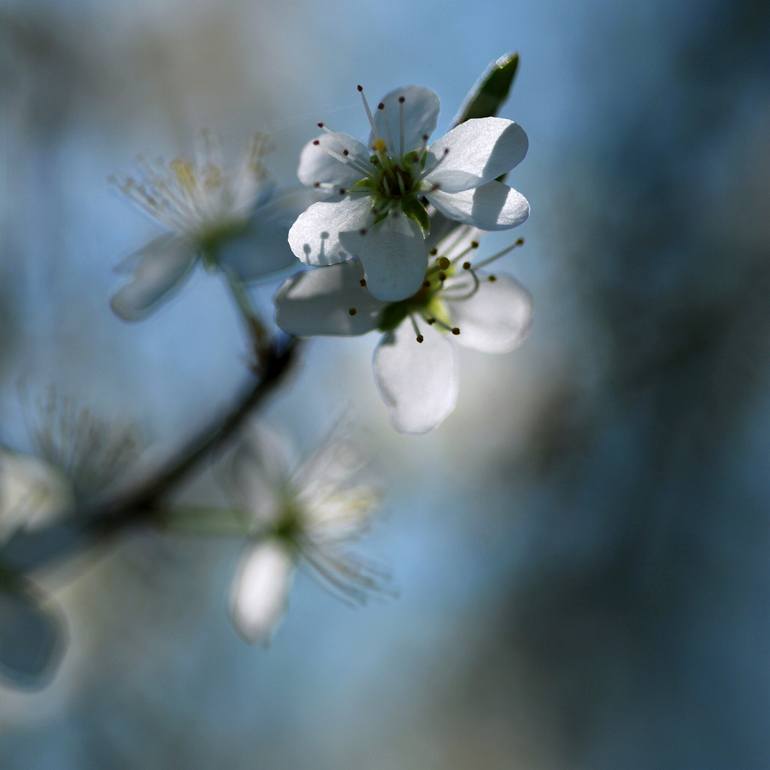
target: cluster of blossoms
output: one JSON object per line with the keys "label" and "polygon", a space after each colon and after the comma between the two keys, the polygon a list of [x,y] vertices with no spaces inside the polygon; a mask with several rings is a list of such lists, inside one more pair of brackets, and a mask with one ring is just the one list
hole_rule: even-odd
{"label": "cluster of blossoms", "polygon": [[[111,299],[112,310],[123,320],[136,321],[146,316],[181,285],[197,264],[224,275],[255,336],[264,333],[243,286],[301,261],[310,268],[286,280],[275,295],[276,323],[294,336],[382,334],[373,359],[375,381],[397,431],[419,434],[436,428],[454,409],[458,391],[456,344],[490,353],[508,352],[521,343],[531,325],[532,305],[528,292],[513,278],[484,269],[522,243],[520,238],[487,259],[476,258],[482,232],[512,228],[527,220],[530,205],[522,195],[501,181],[527,154],[526,133],[513,121],[496,117],[469,118],[431,143],[439,112],[438,96],[424,87],[410,86],[393,90],[373,107],[357,86],[371,131],[365,144],[320,122],[321,133],[301,150],[297,177],[305,187],[276,193],[263,163],[267,139],[256,136],[244,158],[227,166],[215,135],[203,133],[194,160],[139,160],[139,174],[114,180],[119,189],[165,231],[118,266],[129,278]],[[361,479],[361,454],[346,440],[333,438],[302,464],[292,463],[276,438],[262,430],[250,436],[235,453],[232,466],[242,532],[252,540],[232,586],[231,609],[235,625],[249,642],[267,642],[282,615],[295,569],[303,564],[341,598],[358,603],[384,586],[385,571],[351,552],[349,546],[368,530],[379,495]],[[47,441],[48,462],[0,450],[0,545],[77,504],[84,489],[119,462],[131,444],[98,445],[103,462],[80,487],[72,478],[87,465],[61,451],[61,441]],[[24,579],[0,569],[0,667],[35,673],[53,656],[59,625]],[[78,434],[78,420],[64,420],[61,432]],[[23,643],[37,633],[38,648]]]}
{"label": "cluster of blossoms", "polygon": [[454,410],[458,392],[458,370],[454,343],[486,353],[504,353],[512,350],[521,343],[529,329],[532,316],[532,305],[529,293],[513,277],[487,272],[483,269],[520,244],[520,240],[492,256],[474,263],[471,258],[479,246],[480,231],[465,226],[428,249],[432,260],[417,291],[411,296],[400,301],[386,302],[373,297],[366,289],[368,284],[358,260],[299,274],[284,283],[276,297],[277,322],[284,330],[299,336],[322,335],[359,335],[375,330],[383,333],[373,359],[375,380],[396,429],[408,433],[422,433],[433,429]]}
{"label": "cluster of blossoms", "polygon": [[[410,86],[392,90],[372,109],[360,84],[357,88],[371,129],[366,144],[319,123],[322,133],[302,148],[297,175],[307,189],[274,196],[262,162],[265,139],[256,139],[244,161],[226,173],[217,142],[206,133],[195,162],[177,159],[168,164],[143,162],[143,175],[120,181],[121,189],[169,231],[123,263],[134,276],[112,299],[113,310],[124,319],[140,319],[175,288],[198,260],[243,282],[253,281],[286,266],[291,254],[313,269],[287,280],[276,295],[276,321],[284,331],[297,336],[361,334],[376,329],[385,333],[374,357],[375,380],[397,431],[420,434],[438,426],[453,410],[457,397],[457,364],[452,342],[487,352],[509,352],[521,342],[530,326],[532,306],[528,292],[509,276],[485,275],[479,270],[522,242],[518,241],[487,260],[471,260],[482,231],[510,229],[527,220],[530,205],[519,192],[499,181],[524,158],[529,144],[525,132],[514,121],[496,117],[466,119],[433,143],[429,141],[439,114],[439,97],[426,87]],[[439,219],[454,226],[432,228]]]}
{"label": "cluster of blossoms", "polygon": [[364,480],[364,456],[356,445],[342,435],[334,435],[300,464],[295,460],[291,449],[282,437],[264,428],[251,431],[233,457],[234,488],[239,491],[239,506],[245,512],[247,529],[254,540],[243,557],[231,594],[231,611],[236,627],[248,642],[268,643],[284,611],[295,568],[299,564],[307,565],[322,584],[346,602],[364,603],[370,594],[385,591],[388,575],[382,568],[351,551],[349,547],[369,530],[372,514],[380,498],[375,488]]}
{"label": "cluster of blossoms", "polygon": [[429,251],[425,239],[430,229],[430,207],[453,220],[485,230],[508,229],[522,223],[529,215],[529,206],[523,195],[495,179],[507,173],[524,158],[528,145],[526,134],[514,121],[493,117],[467,120],[433,143],[428,143],[437,121],[440,103],[434,91],[413,85],[387,93],[372,113],[361,86],[357,86],[372,130],[366,146],[349,135],[329,130],[322,122],[318,124],[325,132],[305,146],[301,154],[297,176],[304,184],[341,196],[341,200],[316,202],[296,220],[289,232],[289,243],[295,255],[309,266],[327,266],[357,257],[363,265],[368,291],[380,300],[397,301],[413,295],[424,281]]}
{"label": "cluster of blossoms", "polygon": [[[486,259],[476,257],[483,232],[514,228],[529,217],[529,204],[521,194],[501,181],[526,155],[529,140],[514,121],[496,117],[471,117],[496,111],[488,104],[506,90],[498,79],[459,124],[431,143],[439,112],[439,98],[429,89],[411,85],[393,90],[372,108],[361,85],[357,86],[371,131],[365,144],[320,122],[321,133],[302,148],[297,174],[304,187],[276,192],[264,166],[267,138],[257,135],[240,161],[226,165],[217,137],[203,132],[194,159],[140,160],[137,175],[113,179],[119,190],[165,231],[117,266],[128,278],[110,301],[115,314],[126,321],[142,320],[174,292],[197,265],[224,275],[262,355],[264,330],[244,286],[302,261],[309,268],[285,280],[275,296],[275,323],[293,336],[382,334],[373,357],[375,383],[398,432],[423,433],[436,428],[454,409],[458,394],[457,345],[491,353],[509,352],[520,344],[531,326],[532,304],[529,293],[512,277],[487,270],[491,264],[524,242],[519,238]],[[268,643],[285,609],[294,573],[302,564],[341,599],[358,604],[385,588],[388,574],[350,549],[368,530],[380,496],[364,478],[364,454],[338,433],[301,464],[293,460],[285,444],[274,434],[262,429],[252,431],[231,456],[232,488],[236,490],[237,531],[250,540],[231,590],[231,612],[236,629],[250,642]],[[23,455],[0,446],[0,670],[17,680],[41,678],[61,647],[62,623],[54,606],[24,575],[25,533],[50,524],[56,535],[56,519],[116,483],[114,469],[134,465],[135,442],[129,432],[111,433],[91,416],[54,399],[45,410],[47,426],[36,433],[38,456]],[[518,59],[505,56],[494,65],[486,86],[503,72],[509,86]],[[213,509],[215,528],[232,512]],[[185,514],[171,510],[166,521],[180,524]]]}

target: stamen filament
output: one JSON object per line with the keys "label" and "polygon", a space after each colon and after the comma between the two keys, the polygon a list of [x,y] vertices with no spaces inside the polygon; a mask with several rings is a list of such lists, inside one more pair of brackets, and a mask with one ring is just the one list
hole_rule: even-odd
{"label": "stamen filament", "polygon": [[363,104],[373,135],[376,135],[376,130],[372,113],[366,97],[364,91],[363,86],[359,85],[358,84],[357,89],[361,96]]}
{"label": "stamen filament", "polygon": [[432,167],[424,170],[416,180],[418,182],[422,181],[426,177],[438,168],[438,167],[444,160],[448,156],[449,152],[449,148],[444,148],[443,154]]}
{"label": "stamen filament", "polygon": [[480,269],[486,266],[509,253],[516,248],[522,246],[524,242],[523,238],[519,238],[512,244],[482,261],[474,265],[474,269]]}
{"label": "stamen filament", "polygon": [[461,288],[457,284],[447,287],[442,294],[443,298],[456,301],[466,300],[472,298],[478,291],[480,287],[480,280],[475,270],[472,268],[466,271],[472,276],[473,283],[469,290],[463,294],[456,294],[452,292],[453,289],[457,289]]}
{"label": "stamen filament", "polygon": [[424,338],[420,331],[419,327],[413,315],[409,313],[409,318],[413,327],[416,337],[416,341],[421,344],[424,340]]}

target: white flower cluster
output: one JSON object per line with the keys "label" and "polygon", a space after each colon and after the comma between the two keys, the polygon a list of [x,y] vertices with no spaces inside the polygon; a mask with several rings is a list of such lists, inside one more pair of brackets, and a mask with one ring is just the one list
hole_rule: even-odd
{"label": "white flower cluster", "polygon": [[[419,434],[436,428],[453,410],[457,397],[457,363],[453,343],[492,353],[509,352],[523,340],[531,324],[532,304],[528,292],[511,277],[484,273],[481,269],[522,242],[480,261],[474,259],[482,231],[511,229],[528,219],[529,203],[519,192],[499,181],[524,158],[528,147],[527,135],[514,121],[496,117],[466,119],[433,143],[429,141],[438,119],[439,99],[433,91],[415,85],[392,90],[372,109],[360,84],[358,88],[371,131],[366,144],[319,123],[322,132],[302,149],[297,173],[307,192],[293,191],[274,198],[262,162],[264,140],[257,140],[243,162],[227,173],[216,141],[206,134],[195,163],[178,158],[170,163],[145,164],[141,178],[122,180],[121,189],[169,231],[124,263],[133,273],[132,280],[112,298],[113,310],[124,319],[140,319],[176,287],[198,261],[249,282],[287,265],[286,231],[289,217],[304,208],[288,230],[288,246],[295,257],[314,269],[292,277],[281,286],[276,297],[276,321],[283,330],[296,336],[355,335],[378,329],[384,335],[374,355],[375,380],[397,431]],[[439,218],[457,223],[441,240],[431,233],[432,224]],[[244,250],[242,240],[247,230],[257,248]]]}
{"label": "white flower cluster", "polygon": [[236,452],[234,459],[235,485],[248,518],[247,527],[254,540],[245,553],[231,592],[231,611],[235,625],[247,641],[268,643],[284,611],[295,568],[299,564],[306,565],[325,587],[344,601],[361,604],[373,593],[383,592],[387,582],[387,574],[383,568],[350,551],[349,547],[370,529],[372,514],[380,499],[373,486],[364,480],[365,455],[349,439],[340,434],[333,436],[301,463],[296,462],[286,441],[276,433],[260,428],[252,431]]}

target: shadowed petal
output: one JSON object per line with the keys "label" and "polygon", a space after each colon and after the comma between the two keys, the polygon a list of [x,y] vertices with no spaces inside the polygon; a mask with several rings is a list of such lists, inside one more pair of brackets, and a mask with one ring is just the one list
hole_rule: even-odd
{"label": "shadowed petal", "polygon": [[385,303],[373,297],[361,283],[364,276],[360,261],[352,260],[336,265],[310,270],[293,276],[282,285],[275,298],[276,322],[284,331],[297,336],[332,335],[360,335],[376,328]]}
{"label": "shadowed petal", "polygon": [[396,301],[409,297],[418,290],[424,278],[427,265],[427,251],[423,236],[418,226],[404,215],[400,214],[396,216],[388,216],[384,221],[368,229],[364,235],[359,230],[340,234],[340,240],[344,248],[363,263],[368,290],[377,300]]}
{"label": "shadowed petal", "polygon": [[297,174],[302,183],[312,187],[315,183],[332,184],[338,187],[349,187],[358,180],[368,175],[360,169],[370,167],[368,150],[361,142],[346,134],[338,132],[323,133],[304,146],[301,153]]}
{"label": "shadowed petal", "polygon": [[393,425],[399,432],[416,434],[428,432],[438,426],[454,409],[458,393],[458,376],[455,350],[446,335],[429,326],[422,330],[424,343],[418,343],[408,323],[402,323],[395,331],[384,336],[375,351],[373,361],[375,380],[383,400],[388,408]]}
{"label": "shadowed petal", "polygon": [[[457,192],[475,187],[490,181],[514,168],[525,157],[528,147],[528,139],[523,129],[512,121],[502,118],[490,117],[469,120],[461,124],[431,145],[430,151],[441,164],[425,178],[428,182],[439,185],[443,192]],[[446,149],[449,153],[443,158]]]}
{"label": "shadowed petal", "polygon": [[293,224],[288,235],[288,242],[295,256],[304,263],[315,266],[329,265],[347,260],[352,256],[341,242],[340,234],[366,228],[371,220],[371,201],[367,196],[357,198],[348,198],[335,202],[318,202],[309,207]]}
{"label": "shadowed petal", "polygon": [[493,283],[482,275],[482,282],[477,293],[469,299],[460,301],[447,300],[452,321],[462,332],[452,339],[459,344],[487,353],[504,353],[513,350],[524,340],[528,333],[532,322],[532,299],[528,291],[511,276],[498,275]]}
{"label": "shadowed petal", "polygon": [[[401,121],[400,113],[403,108],[403,118],[404,133],[403,152],[407,152],[416,148],[423,144],[423,136],[430,136],[435,129],[440,106],[439,98],[432,90],[418,86],[405,86],[389,92],[382,100],[385,109],[374,109],[374,120],[377,136],[370,135],[369,142],[370,147],[376,138],[381,138],[385,141],[392,156],[401,155],[400,129]],[[404,97],[403,107],[399,102],[399,97]]]}
{"label": "shadowed petal", "polygon": [[430,201],[442,214],[454,220],[485,230],[500,230],[512,228],[524,222],[529,217],[529,203],[519,192],[497,181],[492,181],[478,187],[456,193],[448,193],[437,191],[426,194]]}
{"label": "shadowed petal", "polygon": [[57,612],[50,608],[46,608],[30,587],[19,590],[0,590],[0,673],[17,686],[38,687],[45,685],[58,664],[64,645],[64,628]]}

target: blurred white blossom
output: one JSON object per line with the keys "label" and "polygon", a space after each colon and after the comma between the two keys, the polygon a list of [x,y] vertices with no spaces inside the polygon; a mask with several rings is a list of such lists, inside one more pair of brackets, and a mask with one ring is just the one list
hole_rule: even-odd
{"label": "blurred white blossom", "polygon": [[375,380],[396,429],[406,433],[424,433],[438,426],[454,410],[458,392],[458,365],[454,342],[482,352],[505,353],[517,347],[527,335],[532,321],[532,302],[529,292],[510,276],[485,272],[483,268],[524,242],[519,240],[496,254],[474,263],[471,259],[479,245],[480,231],[464,226],[429,250],[434,261],[423,275],[423,284],[410,298],[389,304],[378,300],[365,291],[368,284],[358,260],[300,273],[286,281],[276,295],[277,322],[285,331],[298,336],[327,335],[359,335],[377,329],[385,333],[375,351],[373,363]]}
{"label": "blurred white blossom", "polygon": [[302,151],[298,171],[299,181],[342,199],[317,202],[300,215],[288,234],[293,253],[307,265],[326,266],[356,257],[361,260],[370,293],[381,300],[395,301],[407,298],[419,288],[427,267],[427,250],[424,238],[430,228],[428,205],[453,220],[486,230],[508,229],[522,223],[529,215],[529,204],[521,194],[495,179],[509,171],[524,158],[529,144],[525,133],[514,121],[495,117],[472,119],[457,126],[431,145],[427,142],[436,125],[440,101],[433,91],[416,85],[394,89],[371,111],[362,87],[358,86],[372,130],[367,145],[318,123],[325,132],[307,144]]}
{"label": "blurred white blossom", "polygon": [[130,280],[111,299],[113,312],[125,320],[141,320],[179,286],[200,259],[208,267],[231,271],[242,281],[251,281],[286,267],[293,261],[285,240],[289,224],[301,209],[309,204],[311,196],[304,190],[275,194],[262,160],[267,146],[266,137],[259,135],[254,138],[246,155],[230,169],[225,166],[220,143],[214,134],[205,131],[200,137],[195,159],[176,158],[171,161],[138,159],[138,175],[114,180],[121,192],[167,231],[119,263],[116,271],[130,274]]}
{"label": "blurred white blossom", "polygon": [[[0,563],[0,672],[8,677],[16,684],[34,684],[49,671],[61,647],[62,625],[57,612],[30,582],[7,570]],[[71,506],[74,500],[73,488],[60,471],[37,457],[16,453],[0,447],[0,546],[4,546],[17,531],[40,527]]]}
{"label": "blurred white blossom", "polygon": [[338,434],[328,439],[308,458],[298,465],[291,460],[291,453],[283,439],[263,427],[253,431],[238,449],[234,458],[235,481],[254,541],[243,558],[231,591],[231,611],[236,628],[250,642],[268,643],[285,610],[295,568],[299,564],[305,564],[321,582],[337,596],[348,602],[364,603],[370,593],[383,590],[387,575],[381,567],[352,552],[349,547],[368,531],[380,496],[363,478],[366,462],[361,452],[349,439]]}

